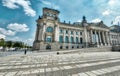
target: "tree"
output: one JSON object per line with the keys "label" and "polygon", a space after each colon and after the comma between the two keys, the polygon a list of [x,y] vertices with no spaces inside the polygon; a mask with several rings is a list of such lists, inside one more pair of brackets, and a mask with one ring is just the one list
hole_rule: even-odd
{"label": "tree", "polygon": [[22,47],[22,42],[15,42],[13,45],[13,47]]}
{"label": "tree", "polygon": [[12,48],[12,41],[6,41],[6,46],[10,48],[11,46]]}
{"label": "tree", "polygon": [[5,42],[3,38],[1,39],[0,40],[0,46],[4,46],[5,44]]}

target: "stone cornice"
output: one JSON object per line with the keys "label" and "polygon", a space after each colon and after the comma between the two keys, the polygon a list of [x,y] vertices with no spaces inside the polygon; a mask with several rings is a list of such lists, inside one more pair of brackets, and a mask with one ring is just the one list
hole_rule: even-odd
{"label": "stone cornice", "polygon": [[110,29],[109,28],[105,28],[93,26],[88,26],[88,28],[87,26],[88,30],[95,30],[106,31],[110,31]]}
{"label": "stone cornice", "polygon": [[83,30],[83,28],[81,27],[69,26],[63,25],[58,26],[61,28],[70,29],[79,30]]}

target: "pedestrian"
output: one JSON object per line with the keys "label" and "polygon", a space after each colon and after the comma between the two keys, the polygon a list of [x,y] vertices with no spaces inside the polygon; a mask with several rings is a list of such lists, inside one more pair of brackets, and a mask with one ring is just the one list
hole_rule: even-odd
{"label": "pedestrian", "polygon": [[24,54],[26,55],[27,51],[25,48]]}

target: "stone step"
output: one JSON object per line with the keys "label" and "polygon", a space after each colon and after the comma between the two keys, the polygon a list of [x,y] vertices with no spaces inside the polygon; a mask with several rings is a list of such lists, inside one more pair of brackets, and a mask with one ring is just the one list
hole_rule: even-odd
{"label": "stone step", "polygon": [[[120,58],[118,54],[118,57],[117,55],[113,57],[110,56],[112,55],[106,55],[108,54],[101,56],[100,56],[96,54],[97,56],[98,57],[94,57],[94,56],[92,53],[93,56],[91,57],[89,57],[89,54],[86,54],[88,57],[85,57],[84,54],[71,54],[71,57],[67,57],[66,59],[64,58],[63,60],[63,57],[56,57],[56,59],[52,60],[53,59],[50,60],[46,58],[48,61],[45,60],[41,58],[32,57],[34,58],[30,60],[32,61],[33,60],[39,59],[39,61],[33,62],[29,62],[26,60],[27,58],[26,59],[16,60],[12,59],[14,60],[10,60],[6,62],[7,61],[3,62],[0,62],[0,67],[3,66],[17,66],[21,65],[19,66],[24,65],[31,65],[36,64],[37,65],[38,64],[51,63],[55,62],[53,63],[64,63],[62,64],[66,63],[64,64],[68,63],[77,62],[75,63],[79,62],[78,63],[90,62],[94,61],[92,62],[97,61],[99,61],[104,60],[102,61],[107,60],[119,59]],[[45,61],[47,62],[41,62],[41,60]],[[76,56],[78,57],[75,57]],[[25,60],[27,61],[24,61]]]}
{"label": "stone step", "polygon": [[81,65],[85,64],[83,65],[87,64],[100,63],[104,63],[105,62],[110,63],[116,61],[118,61],[119,63],[120,59],[119,57],[118,59],[114,59],[104,60],[98,60],[94,61],[96,60],[92,61],[81,61],[69,62],[55,63],[41,64],[32,64],[28,65],[30,64],[26,65],[19,65],[13,66],[15,65],[7,66],[2,66],[0,67],[0,71],[11,70],[9,71],[16,70],[21,70],[25,69],[24,70],[30,69],[33,68],[31,69],[37,68],[35,69],[40,68],[52,67],[50,66],[54,67],[58,66],[56,67],[67,66],[70,65],[68,66],[77,65]]}
{"label": "stone step", "polygon": [[76,53],[83,52],[81,53],[86,52],[84,53],[91,52],[110,52],[112,48],[110,47],[96,47],[94,48],[89,48],[79,49],[75,49],[64,52],[64,51],[60,53],[66,54],[71,53]]}
{"label": "stone step", "polygon": [[[71,76],[119,76],[117,75],[113,72],[120,71],[120,65],[118,66],[117,66],[105,68],[95,70],[84,72],[76,74],[68,75]],[[112,75],[108,75],[111,73],[112,73]]]}
{"label": "stone step", "polygon": [[[46,74],[44,73],[49,74],[51,75],[53,73],[57,74],[58,73],[62,73],[59,71],[63,71],[61,72],[65,74],[65,76],[71,73],[72,74],[73,73],[77,73],[78,72],[79,74],[80,71],[76,71],[79,70],[81,70],[82,73],[82,71],[92,70],[91,67],[97,67],[93,69],[104,69],[102,68],[97,68],[103,66],[104,64],[107,68],[110,67],[105,65],[109,65],[109,63],[113,66],[112,64],[114,64],[118,62],[119,62],[120,65],[120,60],[114,60],[110,61],[106,61],[95,63],[91,63],[87,64],[89,63],[84,64],[80,64],[71,66],[67,65],[69,66],[63,66],[57,67],[59,66],[53,67],[54,66],[43,68],[36,68],[32,69],[32,68],[27,69],[27,71],[23,70],[19,70],[9,71],[7,69],[7,74],[6,72],[0,72],[2,75],[4,73],[4,76],[7,76],[10,72],[12,76],[14,74],[16,76],[18,75],[19,76],[20,74],[24,76],[29,75],[34,75],[32,76],[40,74],[40,76]],[[85,69],[86,68],[88,69]]]}

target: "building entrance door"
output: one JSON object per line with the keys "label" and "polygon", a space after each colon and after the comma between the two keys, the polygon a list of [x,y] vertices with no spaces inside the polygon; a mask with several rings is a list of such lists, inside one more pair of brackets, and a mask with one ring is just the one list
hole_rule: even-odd
{"label": "building entrance door", "polygon": [[48,44],[46,47],[46,50],[51,50],[51,45]]}

